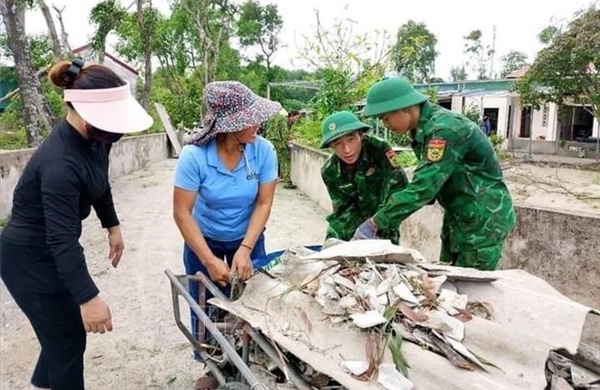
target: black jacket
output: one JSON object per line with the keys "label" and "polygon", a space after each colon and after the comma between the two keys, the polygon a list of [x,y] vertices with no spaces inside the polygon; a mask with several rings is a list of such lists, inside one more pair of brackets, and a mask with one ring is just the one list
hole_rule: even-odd
{"label": "black jacket", "polygon": [[[32,262],[31,267],[39,267],[41,288],[45,285],[49,293],[58,291],[65,286],[80,304],[88,301],[96,296],[99,292],[87,270],[83,249],[79,243],[82,227],[82,220],[88,217],[93,206],[104,229],[120,225],[113,203],[108,174],[110,144],[97,143],[85,139],[67,122],[63,120],[54,129],[49,136],[36,151],[26,166],[14,192],[11,219],[2,234],[2,239],[12,243],[36,247],[48,254],[42,264]],[[52,266],[47,262],[54,262]]]}

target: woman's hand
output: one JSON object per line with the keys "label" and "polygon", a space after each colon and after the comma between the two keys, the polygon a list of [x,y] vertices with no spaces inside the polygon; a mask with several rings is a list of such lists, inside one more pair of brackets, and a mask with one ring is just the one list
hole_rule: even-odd
{"label": "woman's hand", "polygon": [[116,268],[120,261],[124,250],[124,243],[120,227],[116,226],[108,229],[109,250],[109,254],[108,256],[111,261],[112,266]]}
{"label": "woman's hand", "polygon": [[85,303],[80,306],[80,310],[83,322],[86,332],[101,333],[105,333],[105,331],[112,331],[113,328],[112,323],[112,318],[109,306],[99,297],[97,295],[96,297]]}
{"label": "woman's hand", "polygon": [[213,255],[212,257],[208,259],[205,263],[205,267],[206,267],[210,277],[213,282],[217,283],[223,287],[229,285],[231,272],[227,264],[224,260],[217,257]]}
{"label": "woman's hand", "polygon": [[244,246],[240,246],[236,252],[233,259],[231,270],[232,275],[235,273],[240,281],[244,282],[252,277],[253,273],[253,265],[250,257],[251,251],[250,249]]}

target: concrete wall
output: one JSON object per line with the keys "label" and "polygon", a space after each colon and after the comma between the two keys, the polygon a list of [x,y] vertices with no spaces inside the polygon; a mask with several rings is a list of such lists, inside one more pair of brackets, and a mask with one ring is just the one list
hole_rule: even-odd
{"label": "concrete wall", "polygon": [[[167,137],[164,133],[131,137],[126,137],[114,144],[111,152],[110,171],[111,178],[115,178],[132,172],[141,168],[147,164],[168,158],[170,152]],[[13,193],[23,170],[33,153],[36,149],[24,149],[12,151],[0,151],[0,220],[8,217],[11,210]]]}
{"label": "concrete wall", "polygon": [[[555,141],[549,141],[531,140],[531,150],[533,154],[544,154],[571,157],[576,157],[596,158],[596,143],[590,143],[574,142],[570,141],[561,146]],[[514,150],[518,152],[525,153],[529,152],[529,145],[530,141],[527,139],[512,139]],[[510,151],[510,141],[506,141],[503,146],[506,151]]]}
{"label": "concrete wall", "polygon": [[[516,205],[518,223],[506,242],[502,260],[502,268],[520,268],[544,279],[564,294],[577,301],[596,308],[600,308],[600,229],[600,215],[584,214],[577,215]],[[438,260],[441,242],[439,236],[441,230],[443,211],[438,205],[424,207],[405,221],[401,227],[402,245],[418,249],[427,259]],[[331,210],[330,200],[320,175],[320,167],[327,158],[327,153],[296,145],[292,152],[291,176],[293,181],[301,191],[327,210]],[[410,178],[412,172],[407,172]]]}

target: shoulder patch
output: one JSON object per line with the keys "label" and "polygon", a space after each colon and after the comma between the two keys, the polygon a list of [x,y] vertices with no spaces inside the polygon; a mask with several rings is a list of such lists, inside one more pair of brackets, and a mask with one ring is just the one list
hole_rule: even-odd
{"label": "shoulder patch", "polygon": [[426,157],[429,162],[438,162],[443,158],[446,144],[446,140],[435,138],[429,141],[427,146]]}
{"label": "shoulder patch", "polygon": [[385,151],[385,155],[390,163],[394,168],[398,168],[400,166],[396,158],[396,154],[394,150],[392,149],[387,149],[389,150]]}

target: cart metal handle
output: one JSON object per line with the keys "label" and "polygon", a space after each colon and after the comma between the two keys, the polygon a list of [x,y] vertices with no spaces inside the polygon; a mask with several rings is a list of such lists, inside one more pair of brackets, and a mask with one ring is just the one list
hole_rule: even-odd
{"label": "cart metal handle", "polygon": [[[260,389],[269,390],[267,386],[257,380],[254,374],[237,353],[233,347],[219,330],[217,327],[190,294],[180,281],[178,277],[173,274],[170,270],[164,270],[171,283],[174,303],[177,304],[177,295],[182,296],[188,303],[191,309],[205,325],[206,328],[222,348],[232,363],[237,367],[244,378],[252,389]],[[178,325],[188,338],[196,342],[187,328],[182,329],[183,324],[181,324],[180,318],[176,318]],[[226,380],[217,370],[211,370],[215,377],[221,384],[225,384]],[[211,287],[216,286],[207,286],[212,293]],[[206,363],[213,363],[208,360],[205,360]]]}

